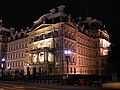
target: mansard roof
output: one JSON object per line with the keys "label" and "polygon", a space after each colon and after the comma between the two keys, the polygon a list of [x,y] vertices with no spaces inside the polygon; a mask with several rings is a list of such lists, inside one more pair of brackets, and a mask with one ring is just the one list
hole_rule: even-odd
{"label": "mansard roof", "polygon": [[96,37],[97,36],[96,33],[98,33],[102,31],[104,34],[104,36],[108,36],[109,39],[109,35],[107,31],[105,26],[104,25],[101,21],[91,17],[81,18],[83,17],[73,18],[72,17],[69,13],[68,16],[64,11],[65,6],[64,5],[60,5],[62,6],[56,7],[59,9],[57,10],[54,8],[50,10],[49,9],[50,13],[45,14],[41,16],[40,17],[39,19],[33,22],[34,24],[32,28],[28,28],[25,30],[21,29],[21,31],[19,32],[15,32],[15,29],[9,29],[2,27],[0,27],[0,32],[1,30],[6,31],[11,33],[10,37],[15,37],[17,36],[21,38],[21,34],[22,35],[21,33],[27,33],[28,31],[30,35],[33,32],[38,30],[39,28],[39,32],[41,32],[40,29],[45,29],[42,31],[46,30],[45,28],[49,27],[50,25],[50,28],[56,27],[58,26],[54,26],[59,24],[63,23],[61,24],[66,24],[70,26],[78,31],[83,33],[87,35],[88,34],[93,36],[94,33]]}

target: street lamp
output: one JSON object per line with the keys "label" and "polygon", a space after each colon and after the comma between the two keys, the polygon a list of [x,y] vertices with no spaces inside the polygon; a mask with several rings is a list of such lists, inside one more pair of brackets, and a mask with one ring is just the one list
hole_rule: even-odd
{"label": "street lamp", "polygon": [[2,62],[1,66],[2,70],[2,77],[4,75],[5,63],[5,58],[2,58]]}
{"label": "street lamp", "polygon": [[67,63],[67,77],[68,79],[69,68],[68,67],[69,63],[68,60],[70,56],[71,52],[71,50],[65,50],[64,53],[66,55]]}
{"label": "street lamp", "polygon": [[10,73],[10,71],[11,67],[9,66],[7,68],[9,71],[9,75]]}
{"label": "street lamp", "polygon": [[3,63],[5,60],[5,58],[3,58],[2,61]]}
{"label": "street lamp", "polygon": [[28,64],[26,65],[27,69],[27,75],[30,75],[30,65]]}

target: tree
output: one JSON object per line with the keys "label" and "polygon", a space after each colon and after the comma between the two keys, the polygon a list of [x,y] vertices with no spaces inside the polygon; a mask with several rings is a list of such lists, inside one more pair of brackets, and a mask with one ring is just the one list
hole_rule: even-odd
{"label": "tree", "polygon": [[[111,48],[109,52],[108,57],[106,69],[106,75],[109,81],[110,80],[115,81],[119,81],[120,75],[119,77],[120,71],[120,59],[119,61],[120,57],[120,53],[119,55],[120,48],[120,44],[116,44],[118,43],[115,44],[111,44]],[[108,76],[109,76],[109,77],[108,78]]]}

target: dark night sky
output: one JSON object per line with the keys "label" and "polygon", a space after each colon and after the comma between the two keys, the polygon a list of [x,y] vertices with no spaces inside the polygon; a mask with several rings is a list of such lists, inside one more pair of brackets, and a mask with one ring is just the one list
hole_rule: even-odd
{"label": "dark night sky", "polygon": [[18,30],[21,28],[25,29],[28,25],[30,28],[33,24],[33,20],[34,21],[40,17],[42,15],[49,12],[50,9],[55,8],[60,5],[63,4],[66,6],[66,12],[72,14],[72,16],[78,16],[85,17],[90,16],[97,19],[102,21],[102,22],[106,24],[107,30],[109,33],[112,40],[113,41],[116,43],[119,43],[119,39],[117,38],[120,38],[118,25],[119,20],[118,19],[118,4],[117,0],[22,0],[3,0],[1,1],[0,2],[0,20],[2,17],[3,21],[3,26],[7,28],[13,27],[18,29],[16,30]]}

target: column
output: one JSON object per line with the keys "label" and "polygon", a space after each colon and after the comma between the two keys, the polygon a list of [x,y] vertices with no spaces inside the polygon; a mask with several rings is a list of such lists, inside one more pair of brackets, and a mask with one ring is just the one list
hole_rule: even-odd
{"label": "column", "polygon": [[37,62],[39,62],[39,53],[37,53]]}
{"label": "column", "polygon": [[49,70],[47,69],[49,69],[48,56],[48,52],[46,50],[44,53],[44,58],[43,71],[44,75],[48,75],[49,74]]}
{"label": "column", "polygon": [[45,51],[44,54],[44,61],[48,61],[48,51]]}

